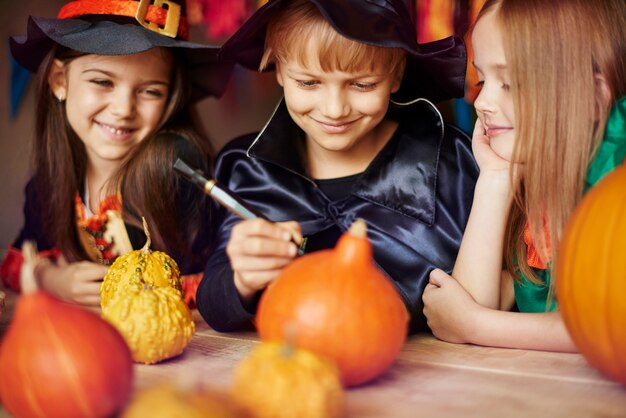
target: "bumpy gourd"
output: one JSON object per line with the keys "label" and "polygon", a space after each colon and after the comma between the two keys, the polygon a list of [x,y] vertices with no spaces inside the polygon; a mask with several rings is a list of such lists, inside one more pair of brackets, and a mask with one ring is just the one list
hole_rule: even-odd
{"label": "bumpy gourd", "polygon": [[266,342],[261,344],[247,357],[236,366],[232,391],[234,399],[255,413],[258,418],[334,418],[343,416],[344,408],[344,394],[338,371],[334,364],[306,350],[295,349],[290,346],[273,342]]}
{"label": "bumpy gourd", "polygon": [[102,310],[103,317],[115,326],[124,337],[132,352],[133,360],[141,363],[152,364],[181,354],[195,333],[195,324],[190,310],[178,290],[170,287],[156,287],[151,284],[144,284],[141,289],[128,289],[117,294]]}
{"label": "bumpy gourd", "polygon": [[139,391],[133,398],[123,413],[120,418],[170,418],[174,417],[195,418],[253,418],[252,414],[236,402],[226,393],[203,387],[192,387],[188,388],[169,383],[162,383]]}
{"label": "bumpy gourd", "polygon": [[144,218],[143,223],[147,239],[146,243],[142,249],[129,252],[125,255],[118,257],[110,267],[103,280],[101,287],[101,307],[106,306],[117,293],[126,289],[139,289],[143,287],[143,283],[148,283],[158,287],[170,287],[176,289],[182,296],[182,282],[178,265],[169,255],[163,252],[150,250],[151,238]]}
{"label": "bumpy gourd", "polygon": [[557,255],[555,282],[560,312],[575,344],[590,364],[608,376],[626,385],[626,362],[624,358],[626,348],[626,164],[622,164],[602,180],[586,194],[573,213],[565,229]]}
{"label": "bumpy gourd", "polygon": [[406,339],[409,315],[403,301],[394,285],[375,265],[372,258],[372,247],[366,236],[366,226],[364,221],[358,219],[340,239],[334,249],[315,252],[298,258],[283,270],[281,274],[265,291],[260,300],[256,320],[257,329],[263,340],[285,340],[285,328],[292,325],[295,330],[293,342],[296,347],[310,350],[335,362],[341,373],[343,383],[348,386],[362,384],[380,375],[394,362]]}

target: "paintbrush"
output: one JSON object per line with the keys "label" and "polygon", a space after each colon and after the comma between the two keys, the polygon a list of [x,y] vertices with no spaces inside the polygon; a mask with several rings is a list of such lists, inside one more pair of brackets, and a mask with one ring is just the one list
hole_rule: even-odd
{"label": "paintbrush", "polygon": [[[244,200],[224,186],[218,183],[216,180],[207,178],[205,174],[199,169],[194,169],[178,157],[173,167],[180,173],[193,183],[228,210],[237,216],[242,219],[251,219],[258,218],[267,219],[261,214],[246,204]],[[304,237],[302,241],[299,245],[292,236],[291,240],[298,248],[298,255],[303,255],[307,239]]]}

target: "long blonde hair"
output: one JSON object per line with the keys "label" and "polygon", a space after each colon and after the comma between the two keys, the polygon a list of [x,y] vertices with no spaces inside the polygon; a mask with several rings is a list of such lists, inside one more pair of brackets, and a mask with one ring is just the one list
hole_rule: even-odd
{"label": "long blonde hair", "polygon": [[[514,191],[514,198],[505,239],[505,260],[508,271],[517,277],[518,269],[531,281],[537,284],[542,282],[527,264],[527,248],[523,240],[524,224],[529,223],[534,242],[540,256],[549,248],[551,260],[555,260],[559,240],[570,215],[583,195],[586,175],[590,163],[602,139],[609,110],[604,92],[607,86],[613,101],[626,94],[626,7],[623,0],[488,0],[477,19],[496,6],[497,19],[502,28],[504,48],[512,82],[511,89],[516,115],[516,143],[513,155],[514,161],[523,161],[523,169],[510,172]],[[549,303],[554,297],[554,280],[550,280]],[[544,236],[544,223],[547,231]]]}
{"label": "long blonde hair", "polygon": [[372,45],[348,39],[337,32],[321,14],[315,5],[307,0],[295,0],[287,3],[270,21],[266,34],[265,51],[258,69],[263,70],[273,60],[280,62],[290,59],[294,59],[298,62],[305,65],[312,64],[307,62],[307,50],[310,38],[320,40],[317,44],[319,61],[322,71],[335,71],[352,72],[366,70],[374,71],[382,68],[390,74],[395,73],[401,78],[404,67],[405,51],[400,48],[389,48]]}

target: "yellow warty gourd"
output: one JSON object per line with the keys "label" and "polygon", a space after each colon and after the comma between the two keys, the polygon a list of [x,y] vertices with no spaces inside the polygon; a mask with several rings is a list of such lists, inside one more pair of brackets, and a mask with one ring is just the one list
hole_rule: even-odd
{"label": "yellow warty gourd", "polygon": [[129,289],[118,293],[102,310],[103,317],[115,326],[124,337],[131,350],[134,362],[152,364],[179,355],[190,341],[195,331],[195,324],[190,310],[183,300],[179,291],[169,287],[156,287],[150,284],[145,284],[141,289]]}
{"label": "yellow warty gourd", "polygon": [[182,296],[180,272],[175,261],[165,253],[149,251],[150,237],[145,218],[142,223],[148,240],[142,249],[119,257],[109,269],[101,288],[101,298],[102,316],[117,328],[130,348],[135,362],[152,364],[181,354],[195,333],[195,326],[190,309],[184,301]]}
{"label": "yellow warty gourd", "polygon": [[178,265],[168,254],[160,251],[151,251],[149,247],[151,242],[147,226],[144,219],[144,228],[147,238],[146,243],[142,249],[133,251],[117,258],[108,270],[101,286],[101,307],[105,307],[117,293],[126,289],[142,289],[144,282],[158,287],[170,287],[178,291],[182,297],[182,282]]}

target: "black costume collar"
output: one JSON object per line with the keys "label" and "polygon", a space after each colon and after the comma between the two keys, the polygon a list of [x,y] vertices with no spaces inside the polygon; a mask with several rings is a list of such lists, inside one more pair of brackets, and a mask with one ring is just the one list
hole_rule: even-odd
{"label": "black costume collar", "polygon": [[[444,135],[444,125],[439,111],[428,100],[419,100],[409,106],[391,107],[386,117],[399,121],[399,125],[392,137],[366,169],[360,179],[354,186],[352,194],[368,201],[419,220],[430,225],[434,224],[435,216],[437,177],[440,145]],[[287,110],[284,100],[281,100],[264,128],[257,136],[246,152],[250,158],[262,160],[290,171],[317,186],[308,174],[304,160],[304,133],[293,121]]]}

